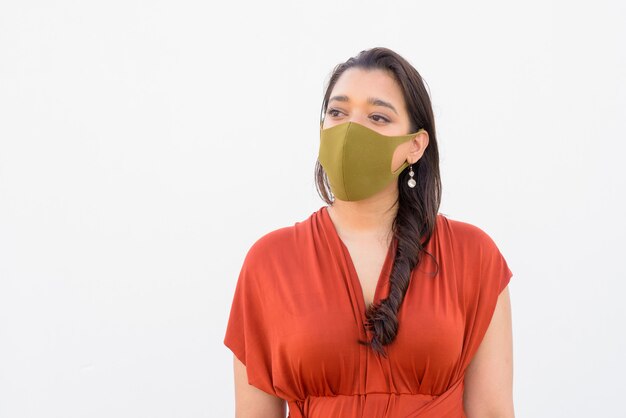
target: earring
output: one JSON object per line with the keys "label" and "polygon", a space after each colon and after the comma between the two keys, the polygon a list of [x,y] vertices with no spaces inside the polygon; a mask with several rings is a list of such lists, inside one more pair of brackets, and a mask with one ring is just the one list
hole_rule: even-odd
{"label": "earring", "polygon": [[412,169],[412,165],[410,165],[410,169],[409,174],[410,178],[407,183],[410,188],[414,188],[416,186],[416,182],[413,177],[414,175],[414,173]]}

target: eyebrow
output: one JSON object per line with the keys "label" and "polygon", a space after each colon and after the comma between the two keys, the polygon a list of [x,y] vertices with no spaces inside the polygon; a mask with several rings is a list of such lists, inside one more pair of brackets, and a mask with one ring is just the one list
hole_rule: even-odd
{"label": "eyebrow", "polygon": [[[372,105],[378,106],[382,106],[390,108],[394,113],[398,114],[398,113],[394,106],[390,103],[382,100],[378,98],[370,97],[368,97],[367,102]],[[329,99],[329,103],[334,100],[340,101],[343,102],[349,102],[349,98],[348,97],[344,95],[339,95],[341,96],[334,96]]]}

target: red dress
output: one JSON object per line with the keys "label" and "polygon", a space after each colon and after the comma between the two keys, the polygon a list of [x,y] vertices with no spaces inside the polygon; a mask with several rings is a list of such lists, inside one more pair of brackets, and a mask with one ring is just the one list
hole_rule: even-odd
{"label": "red dress", "polygon": [[[338,235],[325,205],[302,221],[267,233],[252,245],[244,260],[233,297],[224,343],[247,366],[248,383],[288,402],[289,418],[341,418],[364,417],[387,418],[465,418],[463,406],[464,374],[490,323],[499,294],[508,284],[512,274],[504,258],[491,238],[478,227],[438,214],[434,233],[425,248],[438,261],[439,269],[427,253],[412,273],[410,283],[398,313],[399,329],[395,340],[385,347],[387,359],[377,355],[370,347],[358,344],[357,339],[370,340],[371,332],[365,328],[365,304],[361,286],[347,248]],[[388,296],[390,273],[397,246],[395,237],[389,248],[376,288],[374,302]]]}

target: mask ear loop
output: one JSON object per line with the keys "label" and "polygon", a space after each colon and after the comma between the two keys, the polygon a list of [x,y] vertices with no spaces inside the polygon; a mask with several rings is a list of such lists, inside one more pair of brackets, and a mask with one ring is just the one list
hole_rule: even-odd
{"label": "mask ear loop", "polygon": [[405,160],[405,161],[397,170],[392,172],[392,175],[395,176],[399,175],[402,171],[410,165],[408,162],[408,161]]}
{"label": "mask ear loop", "polygon": [[[396,176],[403,171],[403,170],[412,165],[406,159],[403,164],[396,170],[392,171],[392,175]],[[413,137],[423,131],[426,132],[424,128],[420,128],[417,132],[404,136],[408,139],[413,139]]]}

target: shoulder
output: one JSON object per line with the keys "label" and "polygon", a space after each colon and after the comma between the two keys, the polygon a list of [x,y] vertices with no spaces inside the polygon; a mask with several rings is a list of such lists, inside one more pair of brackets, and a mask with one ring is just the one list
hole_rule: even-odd
{"label": "shoulder", "polygon": [[248,250],[245,260],[245,264],[251,264],[260,265],[266,263],[272,259],[284,255],[293,247],[294,226],[284,226],[265,233],[255,240]]}
{"label": "shoulder", "polygon": [[465,249],[469,251],[477,251],[480,253],[493,251],[497,249],[496,243],[489,233],[481,227],[472,223],[452,218],[446,214],[439,213],[437,217],[437,223],[438,233],[449,239],[452,245],[457,249]]}
{"label": "shoulder", "polygon": [[450,257],[454,258],[455,268],[462,270],[462,281],[461,285],[467,301],[472,300],[476,303],[481,297],[487,306],[493,306],[498,295],[508,283],[512,275],[506,260],[491,235],[482,228],[474,224],[468,222],[452,219],[444,215],[439,215],[438,226],[441,225],[440,238],[448,241],[443,247],[449,250]]}
{"label": "shoulder", "polygon": [[307,219],[293,223],[293,224],[277,228],[265,233],[255,240],[249,249],[246,255],[245,263],[257,266],[268,265],[276,265],[277,262],[284,265],[297,258],[299,249],[303,246],[302,240],[309,236],[307,233],[311,220],[311,216]]}

